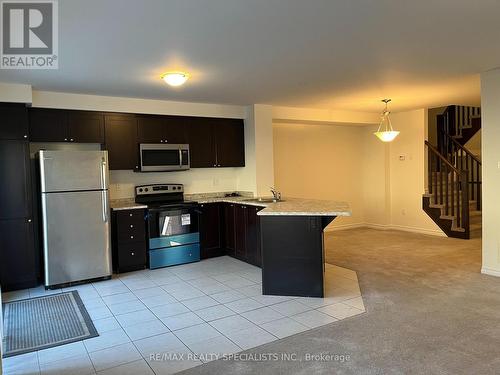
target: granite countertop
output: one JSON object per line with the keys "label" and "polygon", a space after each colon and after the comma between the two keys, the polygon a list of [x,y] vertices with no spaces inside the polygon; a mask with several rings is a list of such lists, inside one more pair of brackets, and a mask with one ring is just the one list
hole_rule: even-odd
{"label": "granite countertop", "polygon": [[281,215],[300,216],[351,216],[352,214],[349,204],[345,202],[341,202],[326,200],[320,200],[293,198],[284,198],[283,201],[272,203],[255,201],[250,197],[246,196],[238,197],[234,197],[206,196],[200,195],[197,197],[190,197],[190,200],[196,200],[199,204],[210,203],[215,203],[222,202],[227,203],[242,204],[263,207],[265,208],[257,213],[260,216],[277,216]]}
{"label": "granite countertop", "polygon": [[123,199],[113,199],[109,200],[110,208],[116,211],[117,210],[141,209],[147,208],[147,205],[141,204],[136,203],[134,199],[135,198],[127,198]]}
{"label": "granite countertop", "polygon": [[[224,197],[225,193],[211,193],[207,194],[185,194],[185,200],[195,201],[201,204],[214,203],[225,203],[242,204],[260,207],[264,208],[258,212],[258,216],[278,216],[282,215],[295,216],[351,216],[352,212],[348,203],[326,200],[291,198],[285,197],[283,201],[272,203],[253,200],[251,194],[241,192],[242,196],[234,197]],[[143,209],[147,207],[147,205],[135,203],[133,198],[121,199],[110,200],[110,207],[114,210]]]}
{"label": "granite countertop", "polygon": [[352,214],[349,204],[345,202],[341,202],[326,200],[300,199],[301,198],[287,198],[285,197],[283,201],[272,203],[266,203],[264,209],[258,212],[258,216],[279,216],[283,215],[294,216],[351,216]]}

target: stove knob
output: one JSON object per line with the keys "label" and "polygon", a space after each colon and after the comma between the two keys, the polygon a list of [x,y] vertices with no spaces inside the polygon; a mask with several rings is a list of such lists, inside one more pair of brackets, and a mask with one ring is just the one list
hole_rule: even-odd
{"label": "stove knob", "polygon": [[147,188],[145,188],[145,192],[148,192],[149,189]]}
{"label": "stove knob", "polygon": [[142,192],[144,190],[141,188],[139,188],[139,192]]}

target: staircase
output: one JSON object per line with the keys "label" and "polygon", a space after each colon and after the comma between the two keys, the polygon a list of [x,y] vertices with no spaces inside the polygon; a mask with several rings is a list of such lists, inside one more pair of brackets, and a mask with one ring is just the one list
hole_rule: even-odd
{"label": "staircase", "polygon": [[425,141],[428,153],[428,185],[427,192],[423,197],[423,209],[444,232],[450,237],[466,239],[480,237],[481,233],[481,160],[464,146],[470,138],[481,129],[480,107],[449,106],[442,115],[438,115],[437,121],[438,141],[437,147]]}

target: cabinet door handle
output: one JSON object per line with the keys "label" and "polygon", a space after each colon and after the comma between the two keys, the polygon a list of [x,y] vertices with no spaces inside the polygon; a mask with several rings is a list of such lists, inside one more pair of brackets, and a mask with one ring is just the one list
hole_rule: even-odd
{"label": "cabinet door handle", "polygon": [[64,141],[68,141],[68,139],[66,138],[64,138]]}
{"label": "cabinet door handle", "polygon": [[30,223],[32,222],[32,219],[28,219],[27,222]]}
{"label": "cabinet door handle", "polygon": [[131,217],[134,215],[131,213],[128,215]]}
{"label": "cabinet door handle", "polygon": [[132,239],[135,237],[133,235],[129,237]]}
{"label": "cabinet door handle", "polygon": [[23,138],[25,138],[25,139],[29,137],[26,135],[24,135]]}
{"label": "cabinet door handle", "polygon": [[168,140],[164,140],[164,143],[168,143]]}
{"label": "cabinet door handle", "polygon": [[130,227],[131,228],[135,227],[131,224]]}
{"label": "cabinet door handle", "polygon": [[135,253],[133,252],[130,253],[132,254],[130,255],[135,256]]}
{"label": "cabinet door handle", "polygon": [[74,142],[74,139],[72,138],[71,137],[70,142]]}
{"label": "cabinet door handle", "polygon": [[220,167],[222,165],[219,164],[216,166]]}

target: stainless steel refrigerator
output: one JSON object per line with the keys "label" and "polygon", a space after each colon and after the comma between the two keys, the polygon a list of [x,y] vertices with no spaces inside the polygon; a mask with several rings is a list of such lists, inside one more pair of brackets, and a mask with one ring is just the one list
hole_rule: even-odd
{"label": "stainless steel refrigerator", "polygon": [[43,228],[43,245],[45,280],[45,287],[49,288],[59,285],[112,276],[111,251],[109,199],[108,194],[108,158],[107,151],[39,151],[41,203]]}

